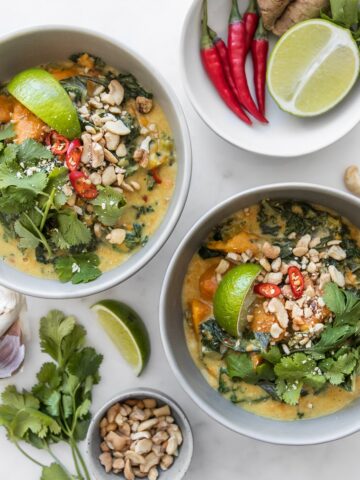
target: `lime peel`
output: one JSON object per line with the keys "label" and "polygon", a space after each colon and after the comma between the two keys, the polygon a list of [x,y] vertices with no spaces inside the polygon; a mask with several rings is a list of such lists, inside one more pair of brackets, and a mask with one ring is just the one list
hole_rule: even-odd
{"label": "lime peel", "polygon": [[232,336],[240,336],[247,324],[247,312],[250,305],[256,297],[253,293],[253,286],[257,277],[262,270],[261,266],[257,264],[242,264],[232,269],[225,274],[216,291],[213,304],[214,308],[214,316],[219,325]]}
{"label": "lime peel", "polygon": [[98,315],[98,320],[108,335],[120,352],[127,363],[132,366],[135,374],[139,376],[147,364],[150,354],[150,342],[148,333],[143,322],[137,313],[129,306],[121,302],[113,300],[103,300],[93,305],[90,309]]}
{"label": "lime peel", "polygon": [[60,83],[48,72],[40,68],[31,68],[17,74],[10,82],[7,87],[10,94],[44,122],[59,133],[70,139],[81,136],[81,129],[79,119],[75,108],[69,96]]}

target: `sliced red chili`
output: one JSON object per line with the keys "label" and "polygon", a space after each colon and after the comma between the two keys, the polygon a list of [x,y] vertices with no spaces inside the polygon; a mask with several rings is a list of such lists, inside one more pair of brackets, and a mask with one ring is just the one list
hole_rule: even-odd
{"label": "sliced red chili", "polygon": [[69,141],[66,137],[57,133],[56,131],[52,130],[46,137],[45,141],[46,145],[51,146],[51,151],[56,155],[65,155],[69,147],[70,142]]}
{"label": "sliced red chili", "polygon": [[66,155],[66,163],[67,167],[70,171],[74,171],[78,169],[80,164],[82,152],[82,148],[81,141],[78,139],[74,139],[69,145]]}
{"label": "sliced red chili", "polygon": [[77,171],[72,171],[69,175],[69,179],[76,193],[81,197],[89,200],[97,197],[98,191],[96,187],[83,172]]}
{"label": "sliced red chili", "polygon": [[153,178],[157,184],[161,184],[162,182],[162,180],[159,174],[159,172],[157,168],[155,168],[150,171],[150,172]]}
{"label": "sliced red chili", "polygon": [[292,292],[296,300],[302,296],[304,289],[304,278],[301,272],[298,268],[294,266],[290,266],[288,270],[288,272],[289,280]]}
{"label": "sliced red chili", "polygon": [[255,293],[264,297],[269,298],[273,298],[278,296],[282,293],[280,287],[274,284],[270,283],[261,283],[256,285],[255,284],[254,291]]}

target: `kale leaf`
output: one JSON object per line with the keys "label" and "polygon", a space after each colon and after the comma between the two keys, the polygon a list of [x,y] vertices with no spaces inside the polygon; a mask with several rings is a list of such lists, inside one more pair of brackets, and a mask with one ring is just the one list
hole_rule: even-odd
{"label": "kale leaf", "polygon": [[118,79],[121,84],[124,88],[125,92],[125,101],[131,98],[134,99],[139,96],[142,96],[150,99],[153,98],[153,94],[149,92],[142,87],[137,80],[135,76],[129,73],[123,73],[118,75]]}

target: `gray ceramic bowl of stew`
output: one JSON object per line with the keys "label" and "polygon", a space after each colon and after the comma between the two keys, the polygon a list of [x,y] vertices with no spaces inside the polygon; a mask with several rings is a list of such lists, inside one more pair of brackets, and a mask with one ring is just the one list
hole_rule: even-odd
{"label": "gray ceramic bowl of stew", "polygon": [[255,204],[265,198],[299,200],[317,204],[332,209],[352,222],[355,226],[360,227],[360,200],[350,195],[337,190],[316,185],[297,183],[285,183],[265,186],[245,191],[226,200],[201,217],[185,237],[173,256],[167,271],[162,290],[160,304],[160,323],[162,342],[170,365],[183,388],[197,404],[202,409],[212,418],[231,430],[255,439],[278,444],[299,445],[316,444],[335,440],[347,436],[360,430],[360,400],[356,400],[346,408],[331,415],[307,420],[291,421],[279,421],[254,415],[234,405],[209,386],[188,352],[183,325],[182,289],[189,262],[213,228],[228,217],[240,210]]}
{"label": "gray ceramic bowl of stew", "polygon": [[159,72],[143,58],[121,43],[102,34],[77,27],[57,26],[37,27],[0,37],[0,81],[6,81],[20,71],[41,64],[68,58],[71,54],[79,52],[88,52],[103,59],[107,64],[125,72],[131,72],[152,93],[164,112],[173,134],[177,156],[177,176],[175,188],[167,211],[160,226],[150,238],[146,245],[135,253],[121,265],[103,274],[96,280],[87,284],[74,285],[70,283],[63,284],[56,280],[49,280],[31,276],[31,272],[25,273],[15,269],[0,260],[0,283],[4,286],[32,296],[58,299],[84,297],[110,288],[126,280],[149,262],[165,243],[180,217],[186,201],[191,177],[191,147],[189,134],[184,114],[175,93]]}

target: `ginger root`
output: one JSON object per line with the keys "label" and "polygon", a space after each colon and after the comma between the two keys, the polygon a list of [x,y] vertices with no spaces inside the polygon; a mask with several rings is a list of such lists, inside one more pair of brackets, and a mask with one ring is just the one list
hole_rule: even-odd
{"label": "ginger root", "polygon": [[291,0],[258,0],[258,4],[262,17],[263,23],[266,30],[272,30],[273,27],[276,21],[282,14],[285,10],[289,4]]}
{"label": "ginger root", "polygon": [[330,1],[328,0],[258,0],[258,3],[263,20],[265,28],[273,32],[275,35],[280,36],[286,32],[290,28],[294,25],[305,20],[318,17],[321,11],[326,11],[329,7]]}

